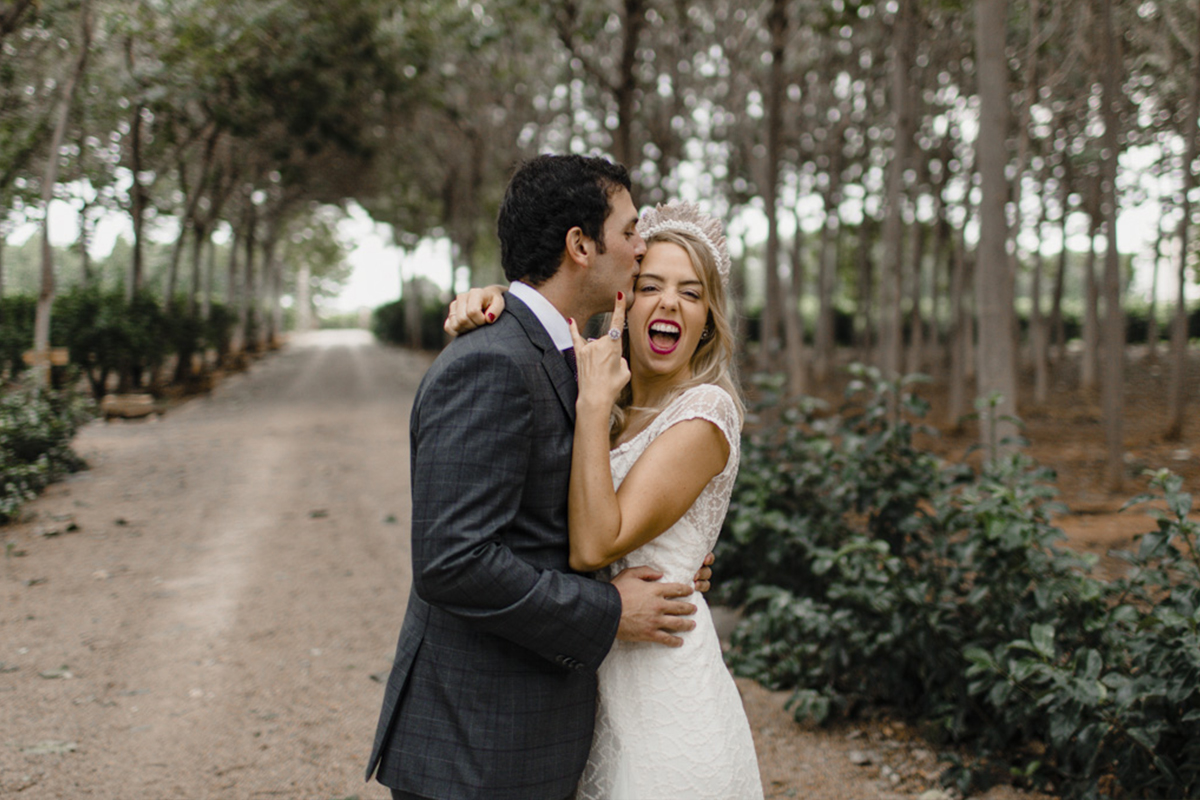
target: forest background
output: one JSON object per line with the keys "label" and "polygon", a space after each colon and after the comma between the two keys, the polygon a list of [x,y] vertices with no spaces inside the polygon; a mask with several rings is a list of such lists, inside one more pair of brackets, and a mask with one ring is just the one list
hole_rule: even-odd
{"label": "forest background", "polygon": [[[1046,402],[1052,366],[1077,333],[1081,346],[1078,386],[1101,394],[1111,489],[1121,486],[1124,365],[1128,316],[1155,352],[1164,332],[1170,338],[1167,437],[1180,437],[1186,397],[1187,288],[1194,283],[1192,224],[1200,73],[1200,10],[1195,2],[969,2],[760,0],[564,2],[545,7],[520,0],[292,3],[142,2],[8,0],[0,19],[0,235],[43,226],[19,251],[0,250],[0,292],[38,292],[32,349],[49,347],[53,297],[73,285],[155,296],[167,316],[193,318],[202,331],[216,303],[232,322],[227,349],[252,349],[278,338],[286,323],[309,327],[314,296],[333,294],[346,281],[346,242],[337,238],[338,217],[353,203],[385,226],[401,249],[444,239],[460,286],[499,278],[492,225],[499,196],[514,162],[536,152],[602,152],[632,167],[639,205],[686,196],[728,220],[738,261],[735,293],[753,366],[786,373],[792,396],[829,381],[840,342],[891,374],[926,371],[938,375],[948,392],[946,419],[961,419],[974,396],[1002,395],[1000,414],[1017,412],[1019,369],[1032,370],[1035,403]],[[89,246],[98,219],[126,215],[133,237],[96,262]],[[62,254],[49,244],[53,200],[65,201],[78,214],[78,243]],[[1123,252],[1116,220],[1134,206],[1152,232]],[[412,280],[406,298],[418,307],[422,281]],[[1144,291],[1130,292],[1136,262]]]}
{"label": "forest background", "polygon": [[[768,685],[795,688],[795,713],[815,720],[881,703],[924,721],[929,736],[973,744],[1019,781],[1078,797],[1200,794],[1200,557],[1184,479],[1158,470],[1151,486],[1165,517],[1120,569],[1094,576],[1095,561],[1056,550],[1048,481],[1013,445],[1023,416],[1032,452],[1048,444],[1083,451],[1061,479],[1113,503],[1152,466],[1195,477],[1198,312],[1195,227],[1200,104],[1200,0],[570,0],[549,4],[512,0],[243,0],[3,0],[0,15],[0,370],[12,387],[0,404],[6,516],[57,470],[75,467],[65,444],[85,414],[79,403],[29,386],[86,376],[95,395],[203,387],[297,329],[361,322],[317,313],[350,277],[345,221],[366,213],[399,251],[403,296],[374,310],[373,326],[382,339],[437,349],[447,288],[498,281],[495,211],[514,163],[540,152],[601,153],[631,167],[639,207],[681,196],[728,221],[743,375],[755,407],[721,556],[728,599],[747,608],[730,663]],[[119,217],[131,232],[107,253],[93,252],[98,225]],[[415,266],[431,247],[443,247],[451,269],[440,285]],[[70,208],[78,240],[55,247],[56,208]],[[913,419],[929,410],[947,438],[933,446]],[[954,773],[965,790],[991,773],[973,761]],[[945,462],[927,451],[959,455],[981,441],[982,453]],[[861,401],[853,414],[837,404],[845,389]]]}

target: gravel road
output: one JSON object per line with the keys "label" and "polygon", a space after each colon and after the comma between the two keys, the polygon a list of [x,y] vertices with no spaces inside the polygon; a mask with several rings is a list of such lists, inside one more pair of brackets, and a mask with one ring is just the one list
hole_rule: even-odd
{"label": "gravel road", "polygon": [[[178,405],[158,419],[90,423],[75,444],[92,468],[56,485],[27,508],[24,521],[0,529],[7,547],[0,579],[0,797],[42,798],[279,798],[384,800],[386,792],[362,778],[386,674],[409,587],[407,418],[413,394],[430,357],[376,345],[364,331],[336,331],[296,336],[284,350],[225,380],[210,395]],[[782,708],[783,696],[739,680],[754,730],[768,796],[844,800],[921,796],[936,772],[935,757],[894,725],[813,731],[800,727]]]}

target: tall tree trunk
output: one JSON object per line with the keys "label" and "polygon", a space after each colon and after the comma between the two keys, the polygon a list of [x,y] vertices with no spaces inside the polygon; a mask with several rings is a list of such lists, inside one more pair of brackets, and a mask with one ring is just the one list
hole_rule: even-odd
{"label": "tall tree trunk", "polygon": [[939,185],[934,189],[935,205],[933,224],[934,239],[931,248],[932,259],[931,272],[931,314],[929,330],[932,363],[936,364],[936,368],[940,373],[945,369],[943,325],[946,315],[943,306],[945,299],[942,276],[949,273],[953,268],[947,255],[948,243],[947,237],[948,223],[945,218],[944,185]]}
{"label": "tall tree trunk", "polygon": [[245,293],[245,289],[241,284],[242,270],[238,259],[242,248],[243,228],[245,221],[245,213],[242,224],[232,224],[232,233],[227,264],[227,283],[225,303],[225,312],[234,320],[230,337],[230,352],[220,354],[222,361],[232,353],[239,353],[244,347],[244,317],[242,311],[242,297]]}
{"label": "tall tree trunk", "polygon": [[1153,362],[1157,362],[1158,356],[1160,334],[1158,318],[1158,291],[1160,264],[1163,254],[1163,247],[1166,236],[1164,221],[1167,214],[1163,213],[1159,217],[1155,241],[1154,256],[1151,273],[1151,280],[1147,324],[1147,356]]}
{"label": "tall tree trunk", "polygon": [[906,372],[913,373],[922,372],[926,363],[925,342],[925,328],[921,306],[923,293],[923,272],[925,228],[916,217],[914,212],[914,220],[910,230],[911,260],[911,268],[909,330],[909,345]]}
{"label": "tall tree trunk", "polygon": [[[1168,424],[1164,437],[1172,442],[1182,440],[1185,411],[1188,326],[1185,288],[1187,283],[1187,262],[1191,208],[1190,195],[1198,183],[1194,166],[1197,155],[1197,116],[1200,111],[1200,41],[1192,54],[1192,86],[1183,128],[1187,132],[1184,169],[1184,186],[1181,205],[1182,214],[1178,228],[1179,254],[1177,277],[1178,289],[1171,343],[1172,366],[1168,392]],[[1200,0],[1197,1],[1197,13],[1200,20]],[[1200,24],[1196,31],[1200,35]]]}
{"label": "tall tree trunk", "polygon": [[635,104],[638,87],[636,71],[637,65],[637,52],[640,46],[641,34],[646,24],[647,0],[624,0],[623,37],[619,76],[614,91],[617,108],[618,125],[613,135],[613,155],[616,160],[633,170],[637,169],[640,160],[634,150],[632,138],[632,126],[635,115]]}
{"label": "tall tree trunk", "polygon": [[950,374],[946,422],[956,430],[960,428],[962,419],[968,410],[966,398],[968,355],[967,345],[972,335],[972,326],[965,307],[965,299],[969,289],[967,282],[966,248],[962,230],[957,230],[954,235],[950,292],[951,318],[949,342],[950,354]]}
{"label": "tall tree trunk", "polygon": [[263,247],[264,255],[263,261],[264,269],[264,298],[267,309],[265,330],[263,340],[267,347],[275,347],[280,344],[283,331],[282,298],[283,272],[284,268],[281,250],[278,246],[280,225],[277,221],[268,227],[268,238]]}
{"label": "tall tree trunk", "polygon": [[804,288],[804,268],[801,254],[803,238],[803,233],[798,220],[793,242],[793,251],[784,288],[786,301],[783,318],[784,323],[786,367],[789,395],[795,397],[804,394],[807,390],[807,373],[804,346],[804,323],[800,308],[800,304]]}
{"label": "tall tree trunk", "polygon": [[770,49],[771,59],[768,78],[766,110],[767,126],[766,162],[763,171],[763,198],[768,225],[764,271],[765,287],[759,368],[765,371],[778,370],[783,325],[784,295],[779,269],[778,197],[779,167],[783,121],[782,117],[784,90],[783,62],[787,31],[786,0],[773,0],[767,21],[770,34]]}
{"label": "tall tree trunk", "polygon": [[307,332],[313,328],[313,321],[311,289],[311,269],[305,259],[301,259],[297,270],[296,304],[297,313],[296,322],[296,331]]}
{"label": "tall tree trunk", "polygon": [[133,243],[130,266],[126,286],[126,298],[129,302],[141,290],[144,277],[143,253],[144,249],[144,227],[146,203],[145,191],[140,178],[142,170],[142,116],[143,106],[139,103],[134,105],[130,142],[131,175],[132,183],[130,190],[131,208],[131,218],[133,230]]}
{"label": "tall tree trunk", "polygon": [[1047,356],[1047,336],[1046,325],[1042,307],[1044,260],[1041,248],[1042,235],[1047,222],[1046,217],[1048,206],[1043,196],[1041,204],[1041,214],[1037,226],[1037,237],[1038,245],[1033,252],[1033,271],[1030,290],[1031,302],[1030,335],[1030,349],[1034,375],[1034,400],[1036,405],[1041,406],[1048,401],[1049,374]]}
{"label": "tall tree trunk", "polygon": [[203,222],[197,221],[193,225],[193,234],[190,258],[191,274],[191,282],[186,305],[187,314],[193,318],[197,317],[198,307],[202,290],[203,275],[202,260],[204,246],[210,237],[209,231]]}
{"label": "tall tree trunk", "polygon": [[81,278],[83,286],[92,286],[95,280],[90,252],[94,222],[89,214],[90,204],[85,201],[78,216],[79,232],[77,243],[79,248],[81,269]]}
{"label": "tall tree trunk", "polygon": [[1104,213],[1107,237],[1104,279],[1105,313],[1104,349],[1105,365],[1102,384],[1102,399],[1107,449],[1106,481],[1108,490],[1115,493],[1122,491],[1124,483],[1123,413],[1124,405],[1125,316],[1123,311],[1117,227],[1118,205],[1117,173],[1120,150],[1118,130],[1120,124],[1119,95],[1121,91],[1118,72],[1122,56],[1118,46],[1112,11],[1112,0],[1101,0],[1103,37],[1105,53],[1103,87],[1105,130],[1103,135],[1104,151],[1105,198]]}
{"label": "tall tree trunk", "polygon": [[[1005,133],[1008,129],[1007,61],[1004,48],[1008,0],[976,0],[976,45],[980,106],[980,125],[977,161],[981,178],[980,231],[975,278],[979,330],[977,386],[979,395],[985,398],[1000,395],[993,412],[998,415],[1015,415],[1017,388],[1013,354],[1013,278],[1008,258],[1005,207],[1007,196]],[[998,417],[984,422],[983,439],[987,443],[992,424],[998,441],[1016,432],[1014,426]]]}
{"label": "tall tree trunk", "polygon": [[1084,345],[1080,373],[1080,389],[1087,393],[1094,392],[1097,383],[1099,338],[1098,304],[1099,290],[1095,275],[1096,241],[1101,220],[1098,215],[1090,218],[1089,229],[1089,250],[1085,263],[1085,304],[1082,336]]}
{"label": "tall tree trunk", "polygon": [[243,251],[237,324],[242,351],[248,352],[256,349],[257,325],[254,307],[257,299],[255,287],[254,253],[257,245],[255,231],[257,223],[256,212],[251,204],[247,213],[242,245]]}
{"label": "tall tree trunk", "polygon": [[[821,233],[820,260],[818,271],[817,289],[819,300],[819,309],[815,332],[815,353],[814,366],[816,383],[823,384],[828,380],[833,363],[835,346],[834,311],[833,299],[837,266],[840,222],[838,214],[837,196],[832,189],[824,195],[824,222]],[[831,179],[831,186],[837,179]]]}
{"label": "tall tree trunk", "polygon": [[859,227],[858,245],[858,298],[856,314],[858,325],[858,360],[864,363],[870,362],[875,339],[874,330],[874,266],[872,256],[873,232],[869,217],[865,215]]}
{"label": "tall tree trunk", "polygon": [[1066,344],[1065,327],[1062,310],[1068,257],[1067,240],[1067,231],[1069,216],[1068,200],[1070,193],[1070,185],[1065,174],[1062,183],[1062,203],[1060,219],[1060,248],[1053,289],[1051,311],[1049,323],[1049,331],[1053,338],[1054,346],[1052,361],[1057,365],[1065,355]]}
{"label": "tall tree trunk", "polygon": [[36,369],[43,371],[43,379],[48,381],[50,373],[49,356],[51,311],[55,294],[53,251],[50,241],[50,206],[57,181],[61,157],[59,152],[64,138],[77,85],[85,69],[91,41],[90,0],[85,0],[80,8],[80,35],[77,54],[61,96],[57,118],[48,149],[42,187],[42,206],[44,214],[41,239],[41,281],[35,315],[33,350],[40,356]]}
{"label": "tall tree trunk", "polygon": [[897,378],[902,367],[903,335],[901,315],[904,173],[909,164],[914,128],[913,102],[910,71],[914,59],[915,41],[915,0],[899,0],[893,28],[890,99],[895,114],[893,151],[887,179],[886,206],[882,238],[883,252],[881,283],[881,311],[880,366],[886,378]]}
{"label": "tall tree trunk", "polygon": [[745,342],[749,340],[750,332],[747,328],[748,312],[746,300],[746,282],[748,245],[744,228],[740,236],[740,254],[736,259],[732,259],[730,285],[730,301],[733,311],[734,329],[733,333],[735,341]]}

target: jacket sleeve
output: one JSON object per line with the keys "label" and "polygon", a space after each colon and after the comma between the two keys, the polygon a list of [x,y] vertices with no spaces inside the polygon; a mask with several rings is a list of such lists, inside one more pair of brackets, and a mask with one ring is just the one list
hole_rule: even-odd
{"label": "jacket sleeve", "polygon": [[529,472],[533,438],[538,434],[530,392],[519,366],[496,352],[459,353],[423,387],[412,425],[412,478],[413,500],[412,552],[416,593],[425,601],[464,620],[480,630],[508,639],[567,669],[596,669],[612,645],[620,618],[620,597],[613,586],[573,573],[536,567],[513,553],[501,534],[517,515]]}

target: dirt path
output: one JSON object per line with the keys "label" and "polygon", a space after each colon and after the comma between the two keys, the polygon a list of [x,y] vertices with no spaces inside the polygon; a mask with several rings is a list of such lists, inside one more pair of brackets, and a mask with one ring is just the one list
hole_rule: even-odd
{"label": "dirt path", "polygon": [[[297,338],[288,348],[223,383],[210,396],[183,404],[158,421],[91,423],[75,443],[92,468],[51,489],[28,507],[27,520],[0,530],[8,546],[0,579],[0,795],[27,798],[242,798],[383,799],[387,793],[361,779],[383,688],[373,677],[387,671],[411,578],[407,549],[407,416],[426,357],[376,346],[364,332],[328,332]],[[885,726],[813,732],[799,727],[782,708],[784,696],[742,681],[769,796],[840,800],[918,796],[933,784],[937,760],[918,743]]]}

